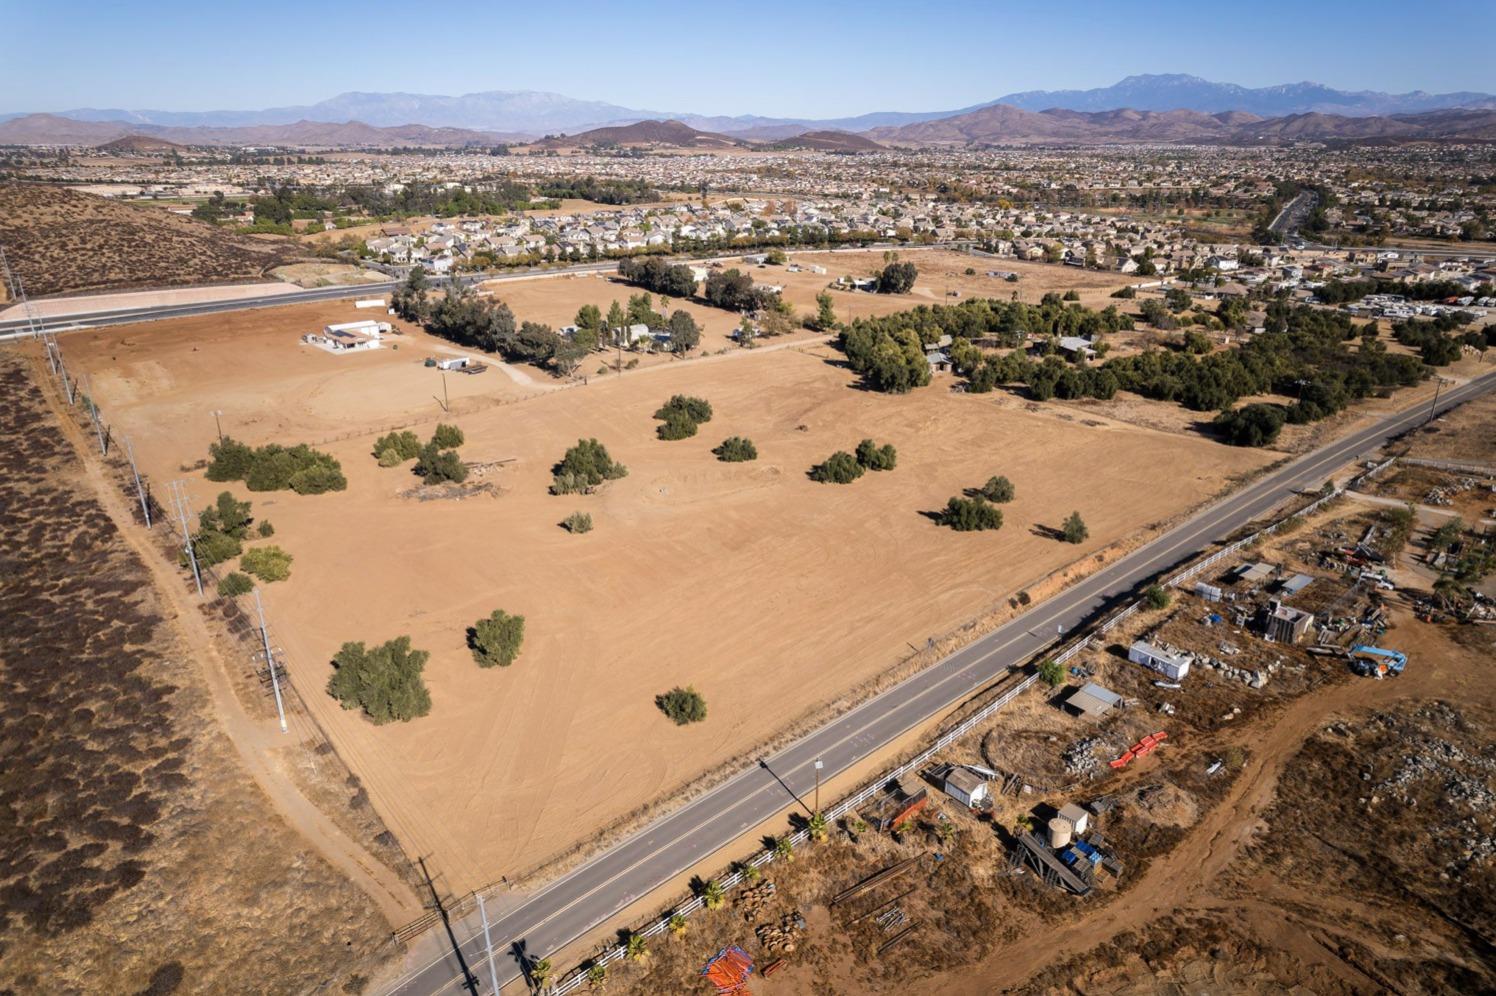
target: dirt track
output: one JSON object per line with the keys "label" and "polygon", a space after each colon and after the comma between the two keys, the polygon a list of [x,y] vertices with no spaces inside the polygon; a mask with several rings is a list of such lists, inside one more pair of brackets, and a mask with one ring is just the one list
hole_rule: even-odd
{"label": "dirt track", "polygon": [[[1216,895],[1222,874],[1263,826],[1260,817],[1273,800],[1279,776],[1306,740],[1334,717],[1367,708],[1383,708],[1402,699],[1457,698],[1489,711],[1496,698],[1481,669],[1489,664],[1476,654],[1455,646],[1437,631],[1411,622],[1404,614],[1395,634],[1413,662],[1401,678],[1383,681],[1363,680],[1308,695],[1236,734],[1233,740],[1250,744],[1252,754],[1223,802],[1211,810],[1171,853],[1153,862],[1120,902],[1067,919],[1038,945],[1032,938],[1005,946],[959,978],[940,977],[913,988],[915,992],[980,994],[1025,991],[1025,982],[1050,965],[1101,945],[1122,933],[1142,930],[1165,915],[1199,909],[1228,910],[1290,945],[1305,959],[1321,964],[1355,988],[1372,983],[1338,959],[1331,958],[1302,931],[1285,928],[1280,908]],[[1322,905],[1327,897],[1317,893],[1311,901]]]}

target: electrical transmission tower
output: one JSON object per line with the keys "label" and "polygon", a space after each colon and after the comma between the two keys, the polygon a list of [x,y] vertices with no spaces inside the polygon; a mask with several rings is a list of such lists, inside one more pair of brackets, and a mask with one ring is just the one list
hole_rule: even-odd
{"label": "electrical transmission tower", "polygon": [[192,540],[184,482],[178,480],[167,483],[168,491],[179,517],[184,549],[191,567],[198,594],[202,596],[204,592],[200,570]]}
{"label": "electrical transmission tower", "polygon": [[254,593],[264,657],[273,689],[278,713],[280,729],[284,733],[288,732],[279,681],[276,669],[276,656],[278,649],[271,644],[259,589],[255,588]]}

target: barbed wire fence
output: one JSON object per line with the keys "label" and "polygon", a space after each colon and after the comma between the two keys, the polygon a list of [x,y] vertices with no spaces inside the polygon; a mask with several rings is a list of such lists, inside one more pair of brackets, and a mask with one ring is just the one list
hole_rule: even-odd
{"label": "barbed wire fence", "polygon": [[[201,592],[204,613],[217,618],[249,666],[245,676],[259,687],[268,700],[279,689],[283,702],[276,707],[282,730],[307,749],[309,766],[318,773],[320,764],[334,766],[338,778],[348,785],[356,777],[346,759],[348,746],[337,741],[315,714],[290,676],[285,649],[272,643],[261,605],[250,606],[251,595],[226,595],[218,589],[223,577],[222,565],[195,564],[201,588],[193,577],[191,524],[169,508],[171,483],[157,488],[149,474],[139,467],[131,440],[109,421],[103,409],[85,387],[91,379],[70,368],[54,335],[39,331],[34,338],[42,344],[49,371],[63,403],[63,413],[87,436],[93,437],[100,449],[99,464],[112,485],[126,500],[134,522],[148,531],[161,554],[185,572],[188,588]],[[394,870],[412,885],[420,881],[419,873],[401,848],[395,848],[404,866]],[[184,488],[179,492],[185,509],[190,500]],[[384,818],[370,814],[369,818],[383,824]]]}

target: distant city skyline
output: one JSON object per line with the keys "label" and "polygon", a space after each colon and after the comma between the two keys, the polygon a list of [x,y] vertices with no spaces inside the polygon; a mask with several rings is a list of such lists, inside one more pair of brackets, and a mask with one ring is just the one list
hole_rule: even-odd
{"label": "distant city skyline", "polygon": [[586,0],[566,6],[429,12],[407,3],[192,4],[176,1],[97,8],[88,3],[16,4],[7,16],[11,44],[0,72],[1,112],[60,111],[83,107],[193,111],[250,109],[313,103],[350,90],[454,95],[491,90],[538,90],[664,112],[834,118],[879,110],[923,111],[968,106],[1017,91],[1098,88],[1139,73],[1182,73],[1253,88],[1309,80],[1345,90],[1496,91],[1487,48],[1496,31],[1496,4],[1262,3],[1245,10],[1168,1],[1123,5],[1079,2],[1057,9],[1043,4],[840,2],[727,4],[643,3],[625,7]]}

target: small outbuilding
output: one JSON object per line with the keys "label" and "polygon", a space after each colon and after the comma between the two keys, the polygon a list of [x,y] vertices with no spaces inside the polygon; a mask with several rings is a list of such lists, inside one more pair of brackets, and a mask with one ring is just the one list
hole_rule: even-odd
{"label": "small outbuilding", "polygon": [[1078,715],[1091,719],[1097,719],[1122,702],[1120,695],[1093,682],[1089,682],[1082,687],[1074,691],[1067,699],[1064,704],[1067,709]]}
{"label": "small outbuilding", "polygon": [[959,802],[972,808],[980,808],[990,800],[990,789],[988,783],[973,771],[961,765],[952,765],[945,774],[942,785],[943,790]]}
{"label": "small outbuilding", "polygon": [[1187,675],[1192,661],[1190,656],[1173,650],[1153,645],[1139,639],[1130,646],[1128,657],[1129,661],[1147,667],[1164,675],[1172,681],[1178,681]]}

